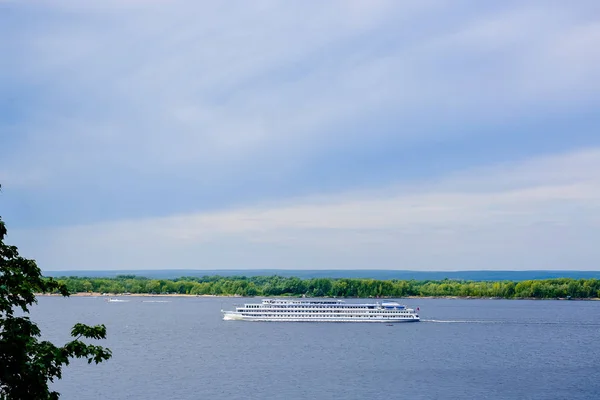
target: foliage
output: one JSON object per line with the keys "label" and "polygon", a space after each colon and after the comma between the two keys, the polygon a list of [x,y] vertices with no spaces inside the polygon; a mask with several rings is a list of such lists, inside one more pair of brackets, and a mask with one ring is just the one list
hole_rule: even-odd
{"label": "foliage", "polygon": [[300,279],[296,277],[265,276],[243,277],[239,276],[225,277],[220,276],[186,277],[172,280],[162,279],[150,279],[128,275],[111,278],[63,277],[58,281],[65,285],[71,293],[84,292],[107,293],[137,293],[207,295],[272,296],[298,296],[357,297],[451,296],[471,297],[518,298],[591,298],[600,297],[600,279],[575,279],[565,278],[541,280],[513,281],[501,281],[497,282],[448,280],[434,281],[354,279],[334,279],[326,278]]}
{"label": "foliage", "polygon": [[4,239],[7,232],[4,222],[0,218],[0,400],[33,400],[58,399],[59,393],[49,390],[49,383],[62,377],[62,367],[69,364],[71,358],[87,358],[88,363],[97,363],[111,358],[111,351],[102,347],[85,343],[79,339],[106,339],[106,329],[104,325],[90,326],[76,323],[71,332],[74,339],[60,348],[48,341],[40,341],[41,332],[37,325],[26,316],[29,312],[29,307],[36,302],[35,294],[53,292],[67,297],[69,293],[65,285],[55,280],[43,278],[40,270],[34,261],[26,259],[20,256],[16,247],[5,244]]}

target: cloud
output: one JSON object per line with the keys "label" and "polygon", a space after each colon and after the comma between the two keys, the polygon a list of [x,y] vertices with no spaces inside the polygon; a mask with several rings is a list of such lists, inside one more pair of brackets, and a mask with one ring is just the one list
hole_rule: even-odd
{"label": "cloud", "polygon": [[461,268],[519,266],[560,268],[572,262],[584,269],[598,256],[590,242],[597,219],[598,126],[600,38],[595,1],[477,3],[458,1],[313,1],[298,3],[267,1],[223,3],[180,1],[86,1],[60,0],[44,4],[5,3],[7,12],[0,15],[0,33],[12,40],[0,42],[0,54],[9,54],[0,74],[0,91],[9,95],[0,100],[0,180],[11,198],[5,217],[28,253],[39,254],[46,268],[159,267],[368,267]]}
{"label": "cloud", "polygon": [[[348,146],[361,148],[368,140],[422,142],[456,135],[455,130],[440,130],[444,123],[455,123],[468,116],[470,125],[528,115],[532,107],[556,110],[591,96],[596,98],[599,80],[595,48],[598,44],[597,26],[580,15],[587,3],[576,9],[557,2],[554,7],[521,5],[470,13],[450,2],[330,2],[298,6],[276,2],[238,3],[238,7],[192,2],[62,2],[45,6],[50,21],[20,33],[14,40],[20,45],[10,78],[34,82],[43,89],[23,124],[21,135],[33,138],[25,159],[16,155],[9,168],[26,173],[29,165],[43,163],[49,173],[65,177],[109,161],[119,167],[149,170],[187,166],[201,172],[210,166],[251,165],[257,157],[268,157],[283,152],[299,163],[315,152],[336,148],[343,139]],[[359,123],[383,118],[407,129],[348,134],[347,120]],[[434,113],[437,124],[426,121]]]}
{"label": "cloud", "polygon": [[[368,192],[343,193],[333,196],[292,199],[285,204],[268,204],[225,211],[176,215],[168,217],[118,221],[57,229],[15,232],[15,238],[33,248],[44,248],[38,253],[41,265],[49,269],[66,269],[101,268],[108,265],[120,268],[258,268],[430,268],[434,269],[523,268],[597,268],[592,263],[600,254],[594,244],[597,239],[595,232],[600,228],[600,179],[595,171],[600,170],[600,149],[536,159],[506,168],[502,166],[486,171],[471,171],[461,177],[448,177],[442,181],[414,186],[387,187]],[[578,264],[565,266],[566,259]],[[547,171],[562,172],[555,176]]]}

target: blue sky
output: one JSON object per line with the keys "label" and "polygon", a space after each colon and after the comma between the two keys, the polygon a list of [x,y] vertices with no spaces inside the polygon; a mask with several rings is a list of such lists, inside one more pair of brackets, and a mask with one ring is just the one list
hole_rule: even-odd
{"label": "blue sky", "polygon": [[0,214],[9,227],[9,239],[44,269],[254,268],[467,270],[472,269],[599,269],[600,255],[600,51],[600,4],[596,1],[506,1],[500,2],[363,0],[219,2],[138,0],[24,2],[0,0],[0,184]]}

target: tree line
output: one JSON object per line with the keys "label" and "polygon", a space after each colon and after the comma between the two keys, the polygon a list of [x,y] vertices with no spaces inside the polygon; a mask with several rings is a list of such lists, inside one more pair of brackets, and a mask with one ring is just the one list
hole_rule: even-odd
{"label": "tree line", "polygon": [[422,281],[410,280],[391,280],[327,278],[302,279],[294,277],[268,276],[227,276],[184,277],[176,279],[152,279],[130,275],[120,275],[112,278],[64,277],[57,279],[72,293],[84,293],[88,292],[118,294],[126,293],[137,294],[170,294],[240,296],[290,296],[363,298],[368,297],[447,296],[469,297],[518,298],[584,298],[600,298],[600,279],[578,279],[564,278],[540,280],[510,281],[496,281],[426,280]]}

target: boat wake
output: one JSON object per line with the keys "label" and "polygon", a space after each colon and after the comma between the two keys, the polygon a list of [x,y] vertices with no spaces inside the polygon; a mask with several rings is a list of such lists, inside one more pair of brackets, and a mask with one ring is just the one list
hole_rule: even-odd
{"label": "boat wake", "polygon": [[421,322],[436,323],[447,323],[451,324],[453,323],[476,324],[491,324],[514,325],[536,325],[559,326],[571,326],[590,327],[594,328],[596,327],[600,327],[600,323],[594,322],[577,322],[567,321],[563,322],[559,321],[515,321],[507,320],[503,321],[485,320],[450,320],[422,319]]}
{"label": "boat wake", "polygon": [[441,320],[429,319],[431,320],[422,319],[421,322],[440,323],[482,323],[495,324],[500,323],[500,321],[482,320]]}

